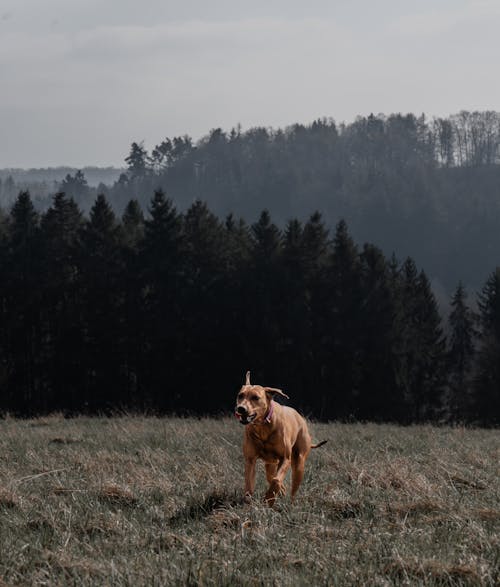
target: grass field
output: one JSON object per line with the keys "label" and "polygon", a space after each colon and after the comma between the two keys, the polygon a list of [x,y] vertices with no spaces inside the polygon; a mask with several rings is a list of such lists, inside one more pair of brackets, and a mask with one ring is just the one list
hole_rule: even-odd
{"label": "grass field", "polygon": [[498,585],[500,581],[500,517],[499,490],[500,432],[487,430],[366,425],[316,424],[312,426],[314,440],[330,439],[327,445],[311,453],[296,504],[292,505],[286,496],[271,510],[260,501],[264,491],[263,468],[258,467],[258,500],[248,505],[242,502],[243,464],[241,453],[242,428],[232,419],[187,419],[134,417],[65,419],[55,416],[36,420],[0,420],[0,585],[361,585]]}

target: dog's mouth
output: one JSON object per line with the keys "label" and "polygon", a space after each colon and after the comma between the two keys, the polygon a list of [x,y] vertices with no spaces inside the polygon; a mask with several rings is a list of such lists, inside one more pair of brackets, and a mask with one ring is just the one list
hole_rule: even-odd
{"label": "dog's mouth", "polygon": [[254,421],[256,417],[256,413],[249,415],[251,414],[241,414],[236,412],[235,415],[238,419],[240,423],[241,424],[245,425],[249,424]]}

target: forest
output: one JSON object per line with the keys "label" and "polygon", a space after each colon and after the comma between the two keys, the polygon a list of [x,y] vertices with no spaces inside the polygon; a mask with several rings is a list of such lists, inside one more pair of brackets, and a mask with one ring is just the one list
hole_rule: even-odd
{"label": "forest", "polygon": [[83,213],[74,197],[59,191],[44,213],[36,210],[29,192],[23,190],[0,219],[0,413],[28,416],[56,411],[68,415],[87,413],[111,414],[125,410],[164,414],[217,414],[230,412],[245,371],[251,369],[253,381],[282,388],[305,414],[324,420],[396,422],[405,424],[430,421],[498,425],[500,414],[500,270],[493,265],[473,301],[460,281],[455,287],[448,317],[441,317],[428,276],[411,257],[386,256],[376,244],[357,245],[344,219],[331,228],[318,211],[306,219],[292,218],[280,229],[269,210],[263,208],[252,222],[230,213],[223,219],[199,198],[181,212],[160,188],[152,192],[146,209],[132,197],[118,216],[104,193],[97,196],[88,214]]}
{"label": "forest", "polygon": [[113,170],[108,170],[107,181],[95,184],[99,175],[92,169],[68,172],[55,187],[42,181],[47,173],[16,175],[16,181],[4,173],[0,188],[0,201],[10,207],[20,190],[30,190],[37,211],[44,212],[51,206],[51,195],[60,190],[73,197],[85,214],[89,213],[98,194],[105,194],[116,214],[121,215],[130,199],[137,199],[143,210],[147,210],[152,193],[162,188],[180,212],[185,212],[197,199],[206,202],[213,213],[222,218],[231,213],[251,221],[266,208],[281,230],[292,217],[304,222],[319,209],[327,226],[333,227],[344,218],[356,243],[374,242],[390,257],[394,251],[402,258],[410,256],[425,269],[435,289],[450,294],[460,279],[469,289],[478,290],[493,267],[497,266],[500,247],[500,113],[491,111],[475,112],[463,111],[446,117],[432,119],[412,114],[373,115],[361,117],[350,123],[338,123],[331,119],[320,119],[308,125],[296,124],[284,129],[260,128],[223,130],[217,127],[196,142],[188,135],[164,138],[148,150],[139,139],[130,146],[123,171],[116,181],[111,180]]}

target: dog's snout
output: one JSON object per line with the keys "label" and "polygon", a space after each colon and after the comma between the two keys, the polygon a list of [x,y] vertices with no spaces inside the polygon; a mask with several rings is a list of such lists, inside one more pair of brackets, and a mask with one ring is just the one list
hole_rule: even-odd
{"label": "dog's snout", "polygon": [[247,411],[245,407],[240,405],[236,407],[236,412],[241,415],[243,415],[247,413]]}

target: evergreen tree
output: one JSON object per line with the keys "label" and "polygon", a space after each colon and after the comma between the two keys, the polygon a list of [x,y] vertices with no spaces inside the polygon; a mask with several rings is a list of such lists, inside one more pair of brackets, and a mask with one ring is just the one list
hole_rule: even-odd
{"label": "evergreen tree", "polygon": [[126,164],[127,162],[129,178],[133,181],[137,181],[142,179],[148,174],[148,153],[141,141],[141,143],[133,142],[131,146],[129,155],[125,159]]}
{"label": "evergreen tree", "polygon": [[11,209],[8,237],[4,260],[4,340],[6,371],[9,391],[5,400],[14,412],[27,413],[35,413],[39,409],[43,390],[43,383],[40,370],[41,342],[40,255],[39,218],[34,208],[29,192],[21,192]]}
{"label": "evergreen tree", "polygon": [[268,211],[264,210],[261,214],[258,221],[251,226],[252,241],[250,266],[246,276],[246,282],[242,294],[243,328],[246,333],[244,354],[248,359],[256,376],[272,381],[277,375],[279,367],[269,362],[268,357],[275,353],[281,336],[276,310],[281,303],[282,277],[280,270],[282,243],[281,233],[277,226],[272,222]]}
{"label": "evergreen tree", "polygon": [[435,418],[439,415],[444,393],[445,363],[445,343],[438,308],[427,277],[422,270],[419,275],[413,259],[409,258],[403,264],[401,272],[400,300],[396,317],[397,340],[395,344],[396,361],[395,366],[396,379],[407,406],[407,416],[409,421],[423,421]]}
{"label": "evergreen tree", "polygon": [[360,348],[360,326],[359,322],[361,298],[360,293],[361,268],[358,249],[350,235],[345,221],[342,220],[337,224],[329,266],[326,269],[326,279],[324,290],[326,295],[325,306],[319,315],[323,320],[324,328],[320,338],[322,342],[324,355],[322,365],[323,381],[325,388],[324,398],[326,414],[330,417],[348,418],[354,414],[361,383]]}
{"label": "evergreen tree", "polygon": [[74,176],[67,174],[60,186],[60,191],[69,195],[79,204],[84,204],[91,192],[84,174],[81,170],[77,170]]}
{"label": "evergreen tree", "polygon": [[143,245],[145,226],[144,214],[137,200],[133,199],[128,202],[122,216],[121,233],[121,243],[123,258],[123,266],[120,281],[123,294],[123,322],[121,326],[121,338],[123,342],[124,368],[126,380],[126,404],[133,406],[140,405],[140,396],[143,392],[139,375],[141,370],[143,355],[143,350],[146,345],[143,320],[143,278],[141,252]]}
{"label": "evergreen tree", "polygon": [[307,285],[306,265],[305,261],[306,255],[303,238],[304,232],[302,225],[296,218],[288,222],[283,235],[282,270],[282,293],[281,302],[276,308],[276,317],[279,322],[280,333],[281,337],[276,358],[280,364],[280,374],[283,384],[298,401],[308,385],[306,370],[306,366],[310,359],[309,352],[309,347],[311,336],[310,297]]}
{"label": "evergreen tree", "polygon": [[182,258],[185,250],[182,229],[182,220],[170,200],[166,198],[163,191],[157,190],[151,202],[150,218],[145,221],[145,234],[141,258],[141,263],[143,268],[144,316],[145,339],[147,340],[141,378],[152,402],[162,410],[175,409],[182,396],[181,384],[171,387],[170,382],[175,381],[177,369],[185,342],[182,336],[183,321],[180,294],[183,282],[182,267]]}
{"label": "evergreen tree", "polygon": [[395,331],[394,327],[397,310],[396,292],[393,288],[391,269],[380,249],[372,245],[365,244],[361,256],[361,281],[362,301],[359,315],[361,332],[360,343],[362,377],[356,412],[357,417],[362,420],[397,421],[403,414],[402,399],[399,394],[395,379],[394,358]]}
{"label": "evergreen tree", "polygon": [[451,303],[452,310],[449,316],[450,333],[447,365],[448,369],[448,382],[449,388],[448,407],[450,418],[455,421],[464,421],[469,417],[471,397],[471,372],[474,359],[475,347],[474,341],[477,334],[475,327],[475,317],[467,304],[467,292],[460,281],[455,291]]}
{"label": "evergreen tree", "polygon": [[417,298],[418,302],[417,311],[418,336],[420,345],[419,354],[419,366],[416,391],[414,396],[417,421],[433,419],[442,414],[442,403],[445,383],[446,347],[446,341],[443,332],[437,303],[428,279],[425,273],[421,271],[418,279]]}
{"label": "evergreen tree", "polygon": [[120,338],[123,307],[123,299],[120,287],[120,277],[122,273],[122,260],[119,244],[119,228],[114,213],[104,195],[99,195],[92,208],[82,236],[83,244],[81,259],[82,283],[82,293],[84,301],[85,343],[84,359],[86,364],[86,402],[91,410],[106,410],[113,406],[119,406],[124,402],[121,394],[124,384],[122,375],[123,371],[123,342]]}
{"label": "evergreen tree", "polygon": [[47,391],[44,396],[44,411],[56,409],[78,409],[80,389],[84,368],[81,361],[83,344],[81,316],[82,308],[79,257],[81,242],[82,215],[73,199],[60,192],[54,196],[52,205],[42,218],[41,227],[43,286],[43,304],[45,336],[44,365],[49,383]]}
{"label": "evergreen tree", "polygon": [[131,250],[137,250],[144,237],[145,224],[144,215],[138,201],[135,199],[131,199],[128,203],[122,215],[122,241],[125,246]]}
{"label": "evergreen tree", "polygon": [[478,370],[474,398],[474,415],[481,423],[489,425],[498,425],[500,421],[500,296],[500,268],[497,268],[488,278],[479,296],[480,325],[481,329],[480,342],[478,353]]}
{"label": "evergreen tree", "polygon": [[[185,213],[183,225],[184,242],[183,269],[184,281],[180,293],[183,322],[182,335],[186,341],[182,354],[183,371],[186,377],[185,384],[191,391],[189,400],[184,407],[189,407],[194,401],[201,411],[206,412],[217,409],[210,391],[215,377],[218,381],[226,367],[214,359],[213,354],[217,346],[232,345],[231,340],[221,340],[220,297],[223,290],[224,250],[224,229],[217,217],[210,212],[206,204],[197,200]],[[196,370],[192,370],[192,365],[196,365]]]}

